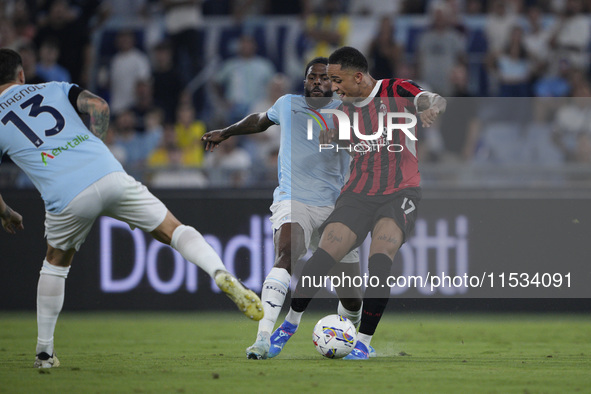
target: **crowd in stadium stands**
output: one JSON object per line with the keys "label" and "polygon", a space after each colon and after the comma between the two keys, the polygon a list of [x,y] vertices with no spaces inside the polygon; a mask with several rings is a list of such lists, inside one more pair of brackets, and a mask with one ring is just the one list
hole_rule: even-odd
{"label": "crowd in stadium stands", "polygon": [[[232,124],[251,112],[265,112],[283,93],[302,93],[301,65],[315,56],[326,56],[342,45],[359,45],[360,34],[367,38],[360,48],[370,60],[370,72],[376,79],[394,77],[413,79],[424,87],[449,98],[448,111],[436,127],[418,131],[421,163],[510,164],[536,164],[591,163],[591,127],[590,94],[591,2],[580,0],[317,0],[286,1],[254,0],[5,0],[0,3],[0,46],[20,51],[29,84],[55,80],[74,82],[105,97],[111,105],[112,119],[106,143],[131,174],[148,183],[163,187],[235,187],[268,186],[276,182],[279,131],[277,126],[262,134],[227,140],[213,153],[205,153],[200,138],[206,131]],[[297,23],[299,34],[290,34],[278,21],[289,21]],[[213,34],[211,18],[228,27]],[[282,52],[284,47],[294,47],[295,58]],[[264,31],[260,26],[275,26]]]}

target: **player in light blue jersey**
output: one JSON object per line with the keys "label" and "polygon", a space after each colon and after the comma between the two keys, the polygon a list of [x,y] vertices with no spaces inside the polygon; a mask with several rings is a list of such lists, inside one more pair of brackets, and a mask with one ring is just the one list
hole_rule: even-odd
{"label": "player in light blue jersey", "polygon": [[[348,174],[349,156],[345,151],[327,153],[319,151],[319,140],[320,126],[314,119],[318,120],[323,128],[333,128],[332,117],[323,115],[326,124],[320,123],[319,112],[322,108],[336,109],[341,102],[333,99],[330,82],[326,68],[327,58],[315,58],[306,67],[304,85],[305,95],[287,95],[280,97],[272,107],[265,112],[250,114],[242,120],[224,129],[211,131],[203,136],[207,150],[212,150],[219,144],[231,136],[263,132],[276,123],[282,127],[278,163],[278,187],[274,190],[271,221],[274,229],[275,263],[264,282],[261,294],[265,315],[260,322],[255,343],[246,349],[247,359],[263,359],[276,356],[297,329],[302,315],[290,310],[287,319],[293,324],[280,326],[272,332],[288,291],[293,265],[302,257],[310,246],[315,250],[318,242],[317,229],[332,211],[333,207]],[[338,313],[358,322],[361,316],[361,297],[359,289],[338,288],[337,293],[340,299]],[[343,258],[339,273],[353,277],[359,274],[358,253],[356,249]],[[308,119],[313,120],[313,135],[308,139]]]}
{"label": "player in light blue jersey", "polygon": [[[219,257],[199,232],[192,227],[181,224],[162,203],[141,184],[127,174],[102,141],[107,131],[110,111],[107,103],[101,98],[72,84],[53,82],[27,86],[19,54],[9,49],[0,49],[0,157],[6,153],[31,179],[40,192],[46,207],[45,229],[47,241],[47,253],[40,272],[37,294],[38,339],[34,366],[38,368],[58,367],[59,363],[54,351],[53,336],[57,320],[63,306],[65,283],[74,254],[80,248],[96,218],[101,215],[111,216],[149,233],[159,241],[172,246],[187,260],[198,266],[215,279],[216,283],[237,305],[243,313],[254,320],[261,320],[263,313],[261,302],[255,293],[247,289],[226,270]],[[10,209],[0,195],[0,216],[4,229],[12,234],[24,228],[21,215]],[[81,120],[78,113],[90,115],[89,129]]]}

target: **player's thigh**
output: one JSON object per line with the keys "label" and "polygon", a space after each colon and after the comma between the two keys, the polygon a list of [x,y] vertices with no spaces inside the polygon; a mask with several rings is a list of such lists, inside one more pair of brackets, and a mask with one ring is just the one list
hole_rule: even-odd
{"label": "player's thigh", "polygon": [[[65,252],[72,249],[78,250],[86,238],[96,218],[100,215],[103,208],[103,203],[99,189],[95,182],[80,193],[59,213],[46,212],[45,219],[45,234],[49,247]],[[55,253],[48,253],[47,257],[55,258]]]}
{"label": "player's thigh", "polygon": [[379,253],[384,254],[393,259],[396,253],[404,241],[404,236],[402,231],[393,218],[385,217],[381,217],[377,222],[373,229],[370,247],[370,256]]}
{"label": "player's thigh", "polygon": [[331,255],[335,261],[340,261],[355,247],[357,240],[357,236],[346,224],[339,222],[331,222],[325,226],[318,246]]}
{"label": "player's thigh", "polygon": [[274,233],[275,257],[275,267],[286,269],[291,275],[293,265],[306,253],[304,230],[299,223],[285,223]]}
{"label": "player's thigh", "polygon": [[414,228],[417,216],[417,210],[420,197],[414,196],[410,194],[400,194],[392,197],[392,200],[382,204],[377,208],[374,217],[374,226],[371,233],[370,257],[377,253],[383,253],[393,259],[397,251],[407,239]]}
{"label": "player's thigh", "polygon": [[[270,209],[272,213],[270,219],[275,236],[274,237],[276,256],[281,253],[286,254],[291,254],[292,258],[298,259],[305,253],[309,246],[313,230],[312,222],[308,208],[305,204],[290,200],[284,200],[273,203]],[[289,250],[285,249],[289,246]]]}
{"label": "player's thigh", "polygon": [[[334,206],[321,206],[319,207],[309,207],[311,213],[311,217],[313,221],[314,229],[310,242],[310,247],[314,251],[318,246],[320,239],[320,235],[318,230],[324,223],[329,217],[334,210]],[[340,263],[345,263],[353,266],[354,268],[356,265],[358,272],[359,264],[359,252],[357,247],[352,250],[348,252],[340,261]]]}
{"label": "player's thigh", "polygon": [[[122,193],[114,201],[109,201],[105,209],[104,214],[127,223],[133,229],[137,227],[146,232],[150,233],[157,229],[168,218],[171,225],[172,231],[174,231],[172,224],[176,224],[174,216],[168,216],[169,212],[165,205],[148,190],[146,186],[137,181],[129,175],[119,172],[116,176],[115,181],[113,186],[119,187]],[[173,234],[169,231],[168,236]]]}

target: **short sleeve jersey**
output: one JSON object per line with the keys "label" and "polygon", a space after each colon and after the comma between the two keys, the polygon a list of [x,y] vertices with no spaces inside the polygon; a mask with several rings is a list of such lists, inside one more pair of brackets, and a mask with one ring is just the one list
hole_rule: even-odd
{"label": "short sleeve jersey", "polygon": [[[399,128],[393,129],[390,140],[385,130],[387,113],[401,113],[416,114],[416,98],[427,92],[410,80],[393,78],[378,81],[370,95],[361,102],[343,104],[341,110],[346,114],[350,121],[357,124],[352,126],[364,135],[375,135],[382,126],[382,135],[377,141],[360,140],[352,131],[350,141],[355,153],[351,163],[350,176],[342,191],[364,195],[375,196],[392,194],[403,189],[420,186],[420,176],[416,151],[416,141],[411,138]],[[405,117],[394,118],[393,123],[408,123]],[[416,137],[416,126],[406,129]]]}
{"label": "short sleeve jersey", "polygon": [[[281,136],[278,163],[278,176],[279,184],[274,193],[274,201],[295,200],[311,206],[333,206],[348,175],[349,154],[345,151],[327,150],[319,151],[319,134],[321,129],[334,127],[331,116],[319,114],[320,109],[310,108],[304,96],[288,94],[279,98],[276,102],[267,112],[267,117],[273,122],[281,126]],[[342,102],[333,100],[322,108],[337,109]],[[310,123],[312,128],[312,135],[308,140],[308,128]]]}
{"label": "short sleeve jersey", "polygon": [[95,181],[112,172],[124,170],[103,142],[89,131],[70,102],[68,96],[73,84],[61,82],[50,82],[45,84],[29,85],[13,85],[0,94],[0,155],[7,154],[28,176],[41,194],[48,212],[60,213],[74,197]]}

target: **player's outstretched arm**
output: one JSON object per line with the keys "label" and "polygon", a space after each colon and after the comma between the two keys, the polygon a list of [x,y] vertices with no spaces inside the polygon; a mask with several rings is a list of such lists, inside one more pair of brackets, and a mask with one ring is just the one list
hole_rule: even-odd
{"label": "player's outstretched arm", "polygon": [[79,95],[76,102],[79,112],[91,115],[90,116],[90,123],[89,128],[92,133],[102,140],[105,139],[109,123],[110,110],[107,102],[99,96],[95,95],[87,90],[83,90]]}
{"label": "player's outstretched arm", "polygon": [[424,93],[417,98],[417,110],[421,119],[423,127],[428,127],[432,125],[440,114],[446,111],[447,102],[444,98],[437,94],[429,92]]}
{"label": "player's outstretched arm", "polygon": [[0,218],[3,226],[6,231],[12,234],[15,234],[16,230],[23,230],[24,228],[22,220],[22,216],[18,213],[10,208],[4,201],[0,194]]}
{"label": "player's outstretched arm", "polygon": [[243,119],[236,123],[223,129],[215,130],[209,132],[203,135],[202,140],[206,143],[205,150],[213,151],[220,143],[232,136],[237,135],[242,135],[258,133],[267,130],[270,126],[275,124],[267,116],[266,112],[262,112],[260,113],[254,113],[247,116]]}

